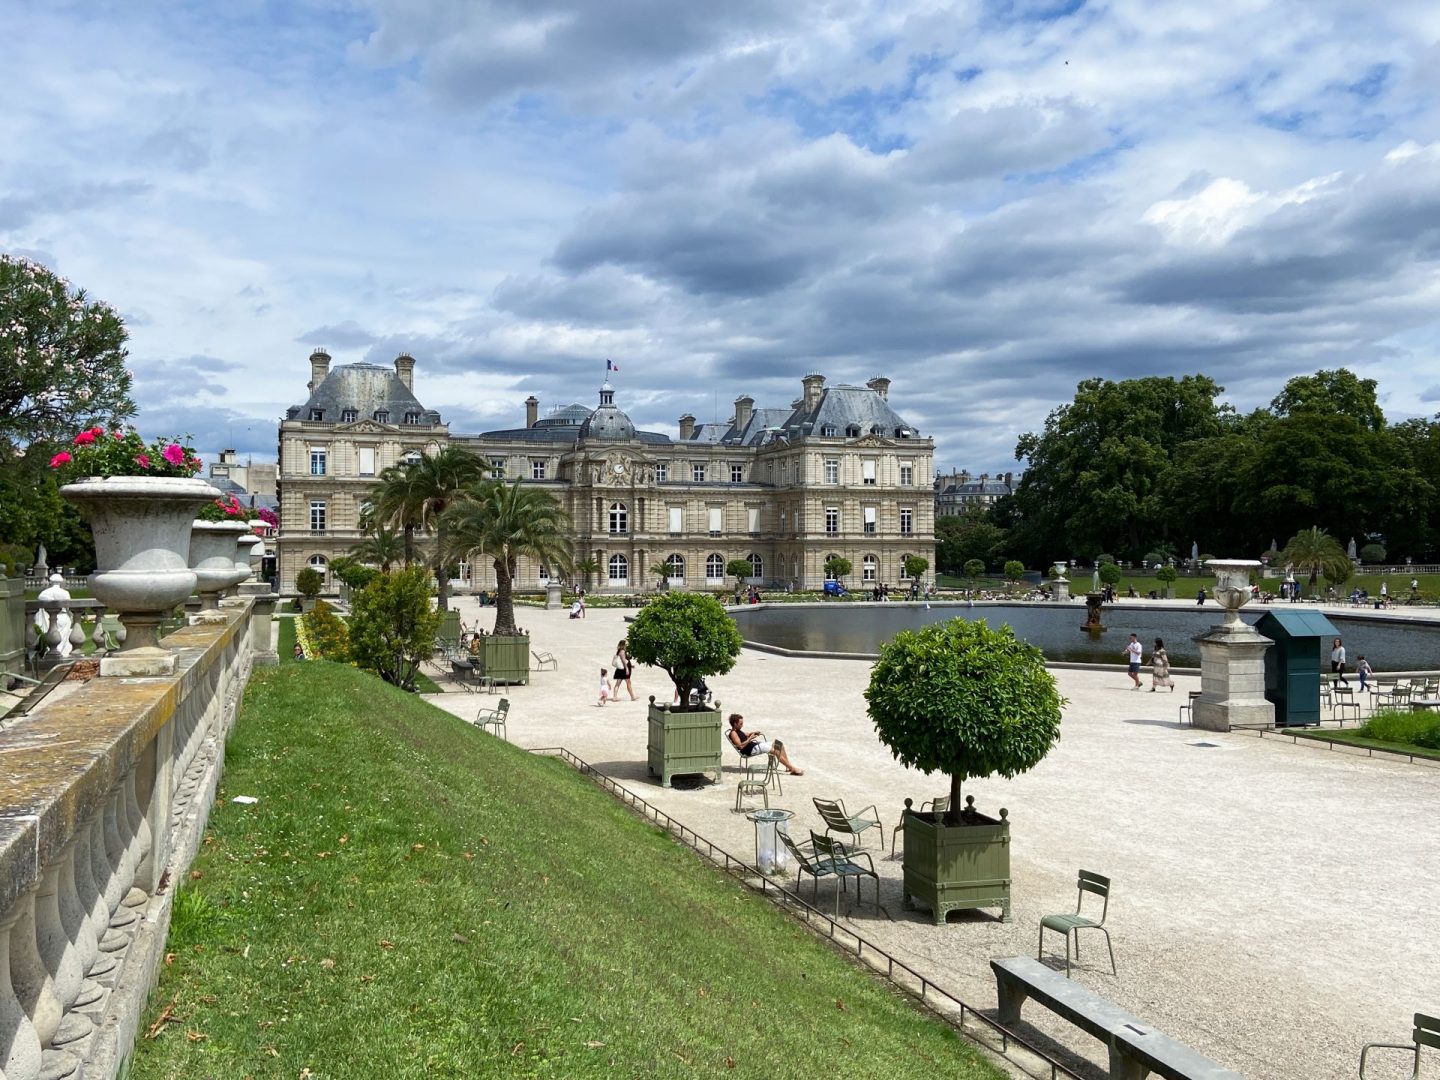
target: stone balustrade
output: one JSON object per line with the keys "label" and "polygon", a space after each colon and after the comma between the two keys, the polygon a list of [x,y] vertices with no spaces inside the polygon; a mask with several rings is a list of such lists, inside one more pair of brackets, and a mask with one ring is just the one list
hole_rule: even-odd
{"label": "stone balustrade", "polygon": [[181,628],[165,640],[180,655],[175,675],[161,678],[97,678],[0,729],[0,1079],[55,1080],[68,1076],[113,1077],[132,1046],[148,993],[159,973],[174,891],[198,848],[223,764],[225,737],[233,725],[252,665],[276,662],[269,643],[274,596],[253,596],[226,610],[224,622]]}

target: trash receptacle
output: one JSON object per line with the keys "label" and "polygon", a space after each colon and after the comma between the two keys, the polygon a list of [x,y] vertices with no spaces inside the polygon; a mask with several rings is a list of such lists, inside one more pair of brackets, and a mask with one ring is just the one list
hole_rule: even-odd
{"label": "trash receptacle", "polygon": [[1326,616],[1317,611],[1293,610],[1269,610],[1256,624],[1256,630],[1276,643],[1265,655],[1265,696],[1275,707],[1276,727],[1317,726],[1321,723],[1320,696],[1322,651],[1327,640],[1341,635]]}
{"label": "trash receptacle", "polygon": [[795,812],[779,808],[754,811],[747,815],[755,823],[756,833],[756,867],[764,874],[768,875],[783,870],[788,862],[786,850],[783,843],[776,834],[777,827],[793,818]]}

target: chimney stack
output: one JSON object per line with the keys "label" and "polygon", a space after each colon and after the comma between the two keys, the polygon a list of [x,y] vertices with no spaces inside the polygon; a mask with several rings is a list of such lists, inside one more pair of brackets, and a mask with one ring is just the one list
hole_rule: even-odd
{"label": "chimney stack", "polygon": [[532,428],[536,425],[538,418],[538,409],[539,401],[533,394],[525,400],[526,412],[526,428]]}
{"label": "chimney stack", "polygon": [[328,373],[331,357],[323,348],[316,348],[310,356],[311,378],[306,390],[312,391],[322,383]]}
{"label": "chimney stack", "polygon": [[753,414],[754,399],[747,395],[743,395],[735,400],[735,412],[734,423],[737,431],[742,432],[750,422]]}
{"label": "chimney stack", "polygon": [[1004,475],[1004,482],[1007,488],[1013,491],[1014,486],[1013,481],[1013,472],[1006,472]]}
{"label": "chimney stack", "polygon": [[232,448],[228,448],[221,451],[219,457],[219,463],[224,464],[234,464],[238,463],[237,454],[236,450]]}
{"label": "chimney stack", "polygon": [[682,415],[679,419],[679,440],[684,441],[690,440],[693,437],[695,424],[695,417],[689,413]]}
{"label": "chimney stack", "polygon": [[882,400],[888,401],[888,391],[891,380],[883,377],[878,377],[868,380],[866,385],[879,394]]}
{"label": "chimney stack", "polygon": [[823,375],[816,373],[811,373],[802,378],[804,408],[808,411],[812,411],[819,405],[825,380]]}
{"label": "chimney stack", "polygon": [[414,358],[407,353],[400,353],[393,362],[397,376],[406,389],[413,391],[413,373],[416,362]]}

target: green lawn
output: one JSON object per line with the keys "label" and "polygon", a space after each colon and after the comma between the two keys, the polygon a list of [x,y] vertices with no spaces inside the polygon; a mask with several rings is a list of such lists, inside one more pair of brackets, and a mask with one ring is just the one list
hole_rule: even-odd
{"label": "green lawn", "polygon": [[[1002,1077],[953,1033],[870,974],[857,969],[775,908],[630,813],[558,761],[533,757],[351,667],[315,661],[256,672],[226,750],[226,775],[200,854],[177,899],[167,962],[141,1031],[167,1010],[176,1019],[138,1046],[131,1077],[505,1077],[774,1076]],[[260,800],[251,806],[229,801],[242,793]]]}
{"label": "green lawn", "polygon": [[[1372,597],[1378,597],[1382,581],[1388,584],[1391,599],[1402,604],[1409,596],[1409,583],[1412,576],[1419,578],[1421,596],[1433,601],[1440,595],[1440,575],[1412,575],[1402,573],[1389,575],[1359,574],[1336,589],[1346,597],[1354,587],[1368,590]],[[1132,585],[1140,597],[1146,597],[1152,589],[1163,594],[1164,585],[1152,575],[1129,575],[1124,575],[1115,589],[1120,599],[1126,598],[1128,590]],[[992,591],[1003,591],[1005,583],[999,578],[981,578],[976,584],[963,577],[939,575],[936,580],[939,587],[959,589],[975,587]],[[1175,598],[1194,599],[1200,586],[1204,585],[1208,594],[1213,590],[1215,579],[1208,576],[1182,576],[1173,583]],[[1076,595],[1089,591],[1092,580],[1091,570],[1077,570],[1066,574],[1071,583],[1071,592]],[[1279,595],[1280,579],[1260,580],[1262,589]],[[1312,592],[1306,579],[1303,583],[1304,595],[1309,596]],[[1319,588],[1323,595],[1325,584],[1322,578]]]}
{"label": "green lawn", "polygon": [[[296,642],[295,622],[298,616],[294,618],[286,617],[278,619],[279,627],[277,642],[277,653],[282,664],[295,662],[294,649]],[[416,671],[415,682],[418,693],[441,693],[441,688],[422,670]]]}
{"label": "green lawn", "polygon": [[1295,735],[1315,741],[1327,741],[1396,752],[1440,761],[1440,750],[1434,750],[1408,743],[1376,739],[1362,735],[1357,729],[1339,730],[1325,728],[1318,731],[1285,730],[1285,733]]}

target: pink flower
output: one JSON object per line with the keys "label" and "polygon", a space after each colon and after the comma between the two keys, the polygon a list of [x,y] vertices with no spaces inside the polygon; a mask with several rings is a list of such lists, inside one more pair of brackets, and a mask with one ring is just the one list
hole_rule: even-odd
{"label": "pink flower", "polygon": [[141,454],[136,457],[137,463],[144,469],[149,469],[151,464],[151,459],[146,454]]}
{"label": "pink flower", "polygon": [[162,455],[166,461],[173,465],[178,466],[184,464],[186,460],[186,456],[183,448],[177,443],[172,443],[163,450]]}
{"label": "pink flower", "polygon": [[118,441],[124,439],[124,434],[122,430],[118,429],[112,432],[113,438]]}
{"label": "pink flower", "polygon": [[90,429],[90,433],[96,436],[103,435],[105,432],[103,425],[96,425]]}
{"label": "pink flower", "polygon": [[61,451],[54,456],[50,463],[50,467],[55,468],[68,463],[73,460],[71,456],[68,452]]}
{"label": "pink flower", "polygon": [[96,439],[94,432],[88,430],[77,434],[72,442],[76,445],[88,445],[94,443]]}

